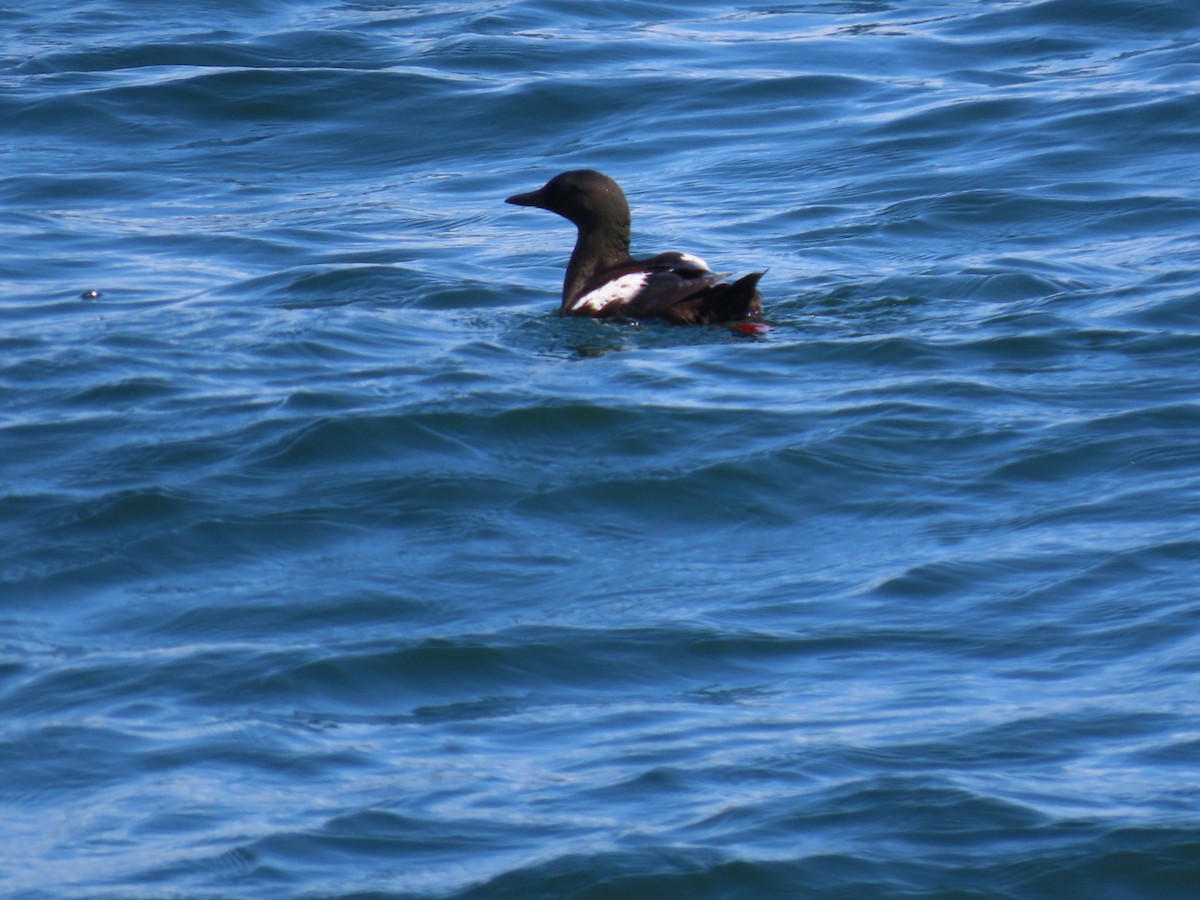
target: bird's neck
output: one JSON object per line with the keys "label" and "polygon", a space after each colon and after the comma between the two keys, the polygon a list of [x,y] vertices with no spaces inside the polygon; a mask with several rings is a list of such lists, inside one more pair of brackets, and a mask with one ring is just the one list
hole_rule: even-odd
{"label": "bird's neck", "polygon": [[630,222],[626,219],[600,227],[580,227],[576,243],[567,267],[563,291],[563,301],[564,307],[578,295],[597,273],[630,261]]}

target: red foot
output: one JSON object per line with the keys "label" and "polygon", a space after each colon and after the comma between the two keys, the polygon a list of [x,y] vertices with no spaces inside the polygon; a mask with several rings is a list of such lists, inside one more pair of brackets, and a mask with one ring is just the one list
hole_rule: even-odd
{"label": "red foot", "polygon": [[772,331],[770,326],[761,322],[740,322],[731,324],[731,328],[738,333],[757,336],[766,334]]}

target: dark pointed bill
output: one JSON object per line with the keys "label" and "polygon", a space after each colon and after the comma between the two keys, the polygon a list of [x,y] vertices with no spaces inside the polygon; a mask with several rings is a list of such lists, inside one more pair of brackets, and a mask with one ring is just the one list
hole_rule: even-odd
{"label": "dark pointed bill", "polygon": [[508,197],[505,202],[511,204],[523,206],[531,206],[535,207],[540,206],[541,194],[540,190],[527,192],[518,194]]}

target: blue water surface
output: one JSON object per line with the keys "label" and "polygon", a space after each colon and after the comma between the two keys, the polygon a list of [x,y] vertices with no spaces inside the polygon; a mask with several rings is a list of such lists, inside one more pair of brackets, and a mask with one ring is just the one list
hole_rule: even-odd
{"label": "blue water surface", "polygon": [[[0,10],[0,871],[7,897],[784,898],[1194,898],[1200,894],[1200,10],[1191,0],[1021,0],[765,3],[542,0],[407,4],[326,0],[49,0]],[[633,203],[635,252],[688,251],[733,274],[764,269],[765,333],[557,317],[570,224],[502,200],[584,165],[617,177]]]}

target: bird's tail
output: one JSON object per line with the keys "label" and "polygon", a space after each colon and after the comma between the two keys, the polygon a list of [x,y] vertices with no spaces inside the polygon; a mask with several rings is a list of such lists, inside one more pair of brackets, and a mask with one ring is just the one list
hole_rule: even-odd
{"label": "bird's tail", "polygon": [[757,288],[758,283],[765,273],[757,272],[746,275],[730,284],[723,291],[715,292],[710,304],[706,304],[709,315],[706,321],[713,322],[738,321],[761,315],[761,296]]}

